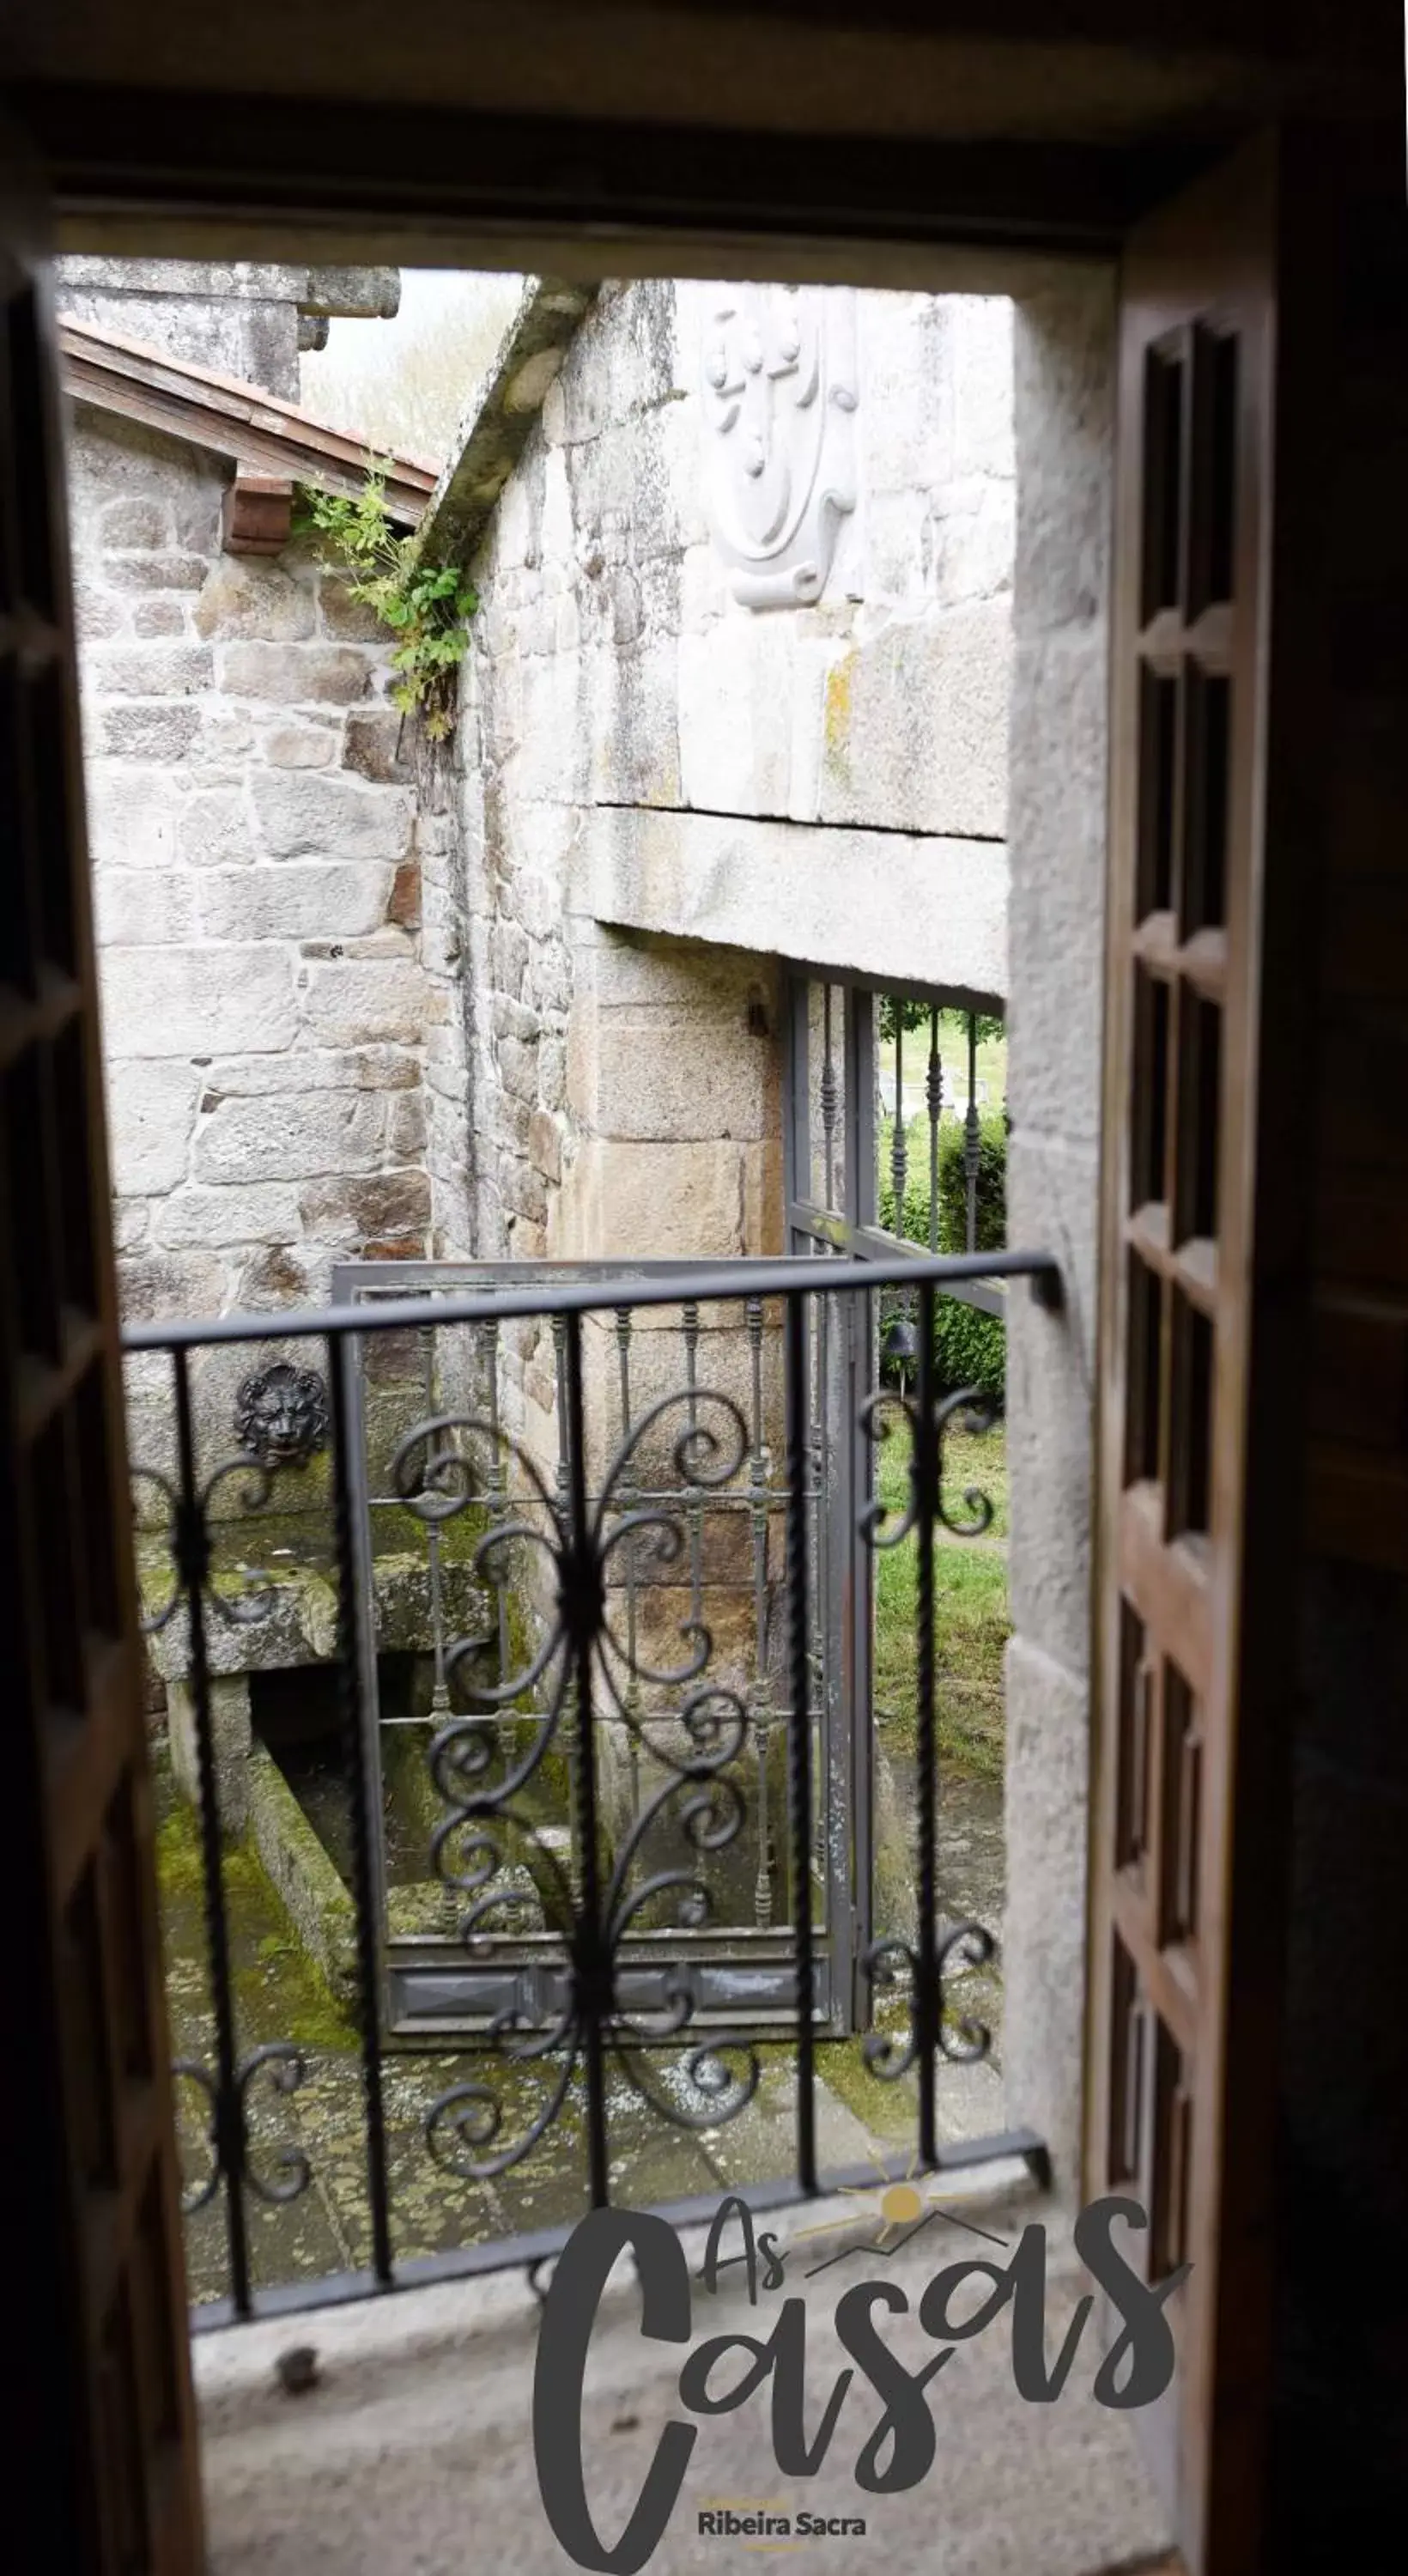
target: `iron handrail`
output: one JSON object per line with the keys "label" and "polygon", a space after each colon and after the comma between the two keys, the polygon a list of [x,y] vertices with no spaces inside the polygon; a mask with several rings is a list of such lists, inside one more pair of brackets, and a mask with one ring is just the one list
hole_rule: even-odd
{"label": "iron handrail", "polygon": [[[1026,1276],[1042,1304],[1059,1304],[1061,1275],[1056,1257],[1047,1251],[1001,1250],[961,1255],[903,1255],[871,1261],[829,1260],[824,1255],[701,1264],[697,1270],[679,1270],[666,1279],[633,1274],[627,1261],[618,1266],[613,1284],[567,1276],[553,1282],[544,1264],[545,1285],[463,1296],[389,1299],[382,1304],[234,1313],[220,1317],[124,1325],[121,1347],[131,1353],[185,1350],[211,1345],[483,1323],[543,1316],[612,1312],[624,1302],[636,1307],[786,1296],[791,1294],[931,1286],[941,1292],[945,1282]],[[581,1265],[563,1263],[564,1273],[575,1274]]]}

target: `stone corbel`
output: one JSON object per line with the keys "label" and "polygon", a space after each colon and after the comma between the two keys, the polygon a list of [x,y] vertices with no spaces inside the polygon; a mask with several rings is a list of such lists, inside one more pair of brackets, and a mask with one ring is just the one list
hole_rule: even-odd
{"label": "stone corbel", "polygon": [[293,480],[239,469],[226,491],[222,505],[222,549],[229,554],[278,555],[290,540],[292,521]]}

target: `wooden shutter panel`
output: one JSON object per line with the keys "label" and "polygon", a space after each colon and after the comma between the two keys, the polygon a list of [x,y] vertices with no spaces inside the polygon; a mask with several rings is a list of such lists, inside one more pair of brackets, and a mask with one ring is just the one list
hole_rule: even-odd
{"label": "wooden shutter panel", "polygon": [[1164,207],[1132,237],[1121,281],[1099,1419],[1096,1771],[1092,1833],[1092,1992],[1087,2191],[1126,2191],[1148,2210],[1147,2275],[1194,2267],[1170,2301],[1180,2360],[1171,2400],[1145,2428],[1193,2576],[1236,2576],[1256,2564],[1271,2353],[1276,2047],[1283,1940],[1286,1758],[1295,1670],[1310,1151],[1288,1105],[1305,1094],[1315,968],[1318,525],[1307,503],[1322,426],[1314,360],[1324,315],[1314,163],[1268,137]]}
{"label": "wooden shutter panel", "polygon": [[132,1580],[92,934],[89,909],[53,323],[36,242],[37,190],[24,202],[18,160],[0,139],[11,194],[0,206],[0,1038],[0,1224],[6,1249],[0,1315],[0,1565],[3,1569],[5,1990],[10,2145],[19,2166],[5,2205],[11,2517],[45,2565],[117,2576],[184,2576],[201,2564],[200,2513],[134,1584]]}

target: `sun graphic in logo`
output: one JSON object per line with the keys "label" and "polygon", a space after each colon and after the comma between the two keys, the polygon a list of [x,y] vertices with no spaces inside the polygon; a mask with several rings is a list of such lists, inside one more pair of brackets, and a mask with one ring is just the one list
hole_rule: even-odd
{"label": "sun graphic in logo", "polygon": [[[922,2191],[917,2183],[918,2161],[915,2155],[902,2175],[896,2177],[872,2150],[879,2184],[842,2184],[835,2196],[875,2203],[875,2232],[862,2243],[844,2246],[807,2270],[807,2279],[861,2251],[891,2257],[932,2223],[939,2220],[1005,2249],[1010,2241],[957,2215],[938,2192]],[[793,2244],[835,2233],[856,2223],[849,2212],[796,2232],[789,2241]]]}

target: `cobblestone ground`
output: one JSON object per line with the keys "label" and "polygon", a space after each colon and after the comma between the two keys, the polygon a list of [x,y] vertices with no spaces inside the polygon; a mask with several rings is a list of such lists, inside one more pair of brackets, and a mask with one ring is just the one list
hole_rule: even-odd
{"label": "cobblestone ground", "polygon": [[[274,2062],[252,2076],[247,2091],[253,2171],[275,2192],[306,2184],[282,2203],[248,2193],[252,2274],[258,2286],[355,2269],[369,2261],[361,2071],[354,2033],[250,1849],[229,1852],[225,1872],[241,2058],[274,2041],[294,2040],[306,2070],[294,2090],[281,2090]],[[502,2144],[523,2133],[550,2090],[549,2069],[511,2078],[483,2054],[395,2056],[384,2069],[394,2247],[402,2260],[569,2221],[584,2208],[585,2147],[575,2085],[558,2117],[523,2162],[489,2184],[464,2179],[437,2161],[426,2144],[425,2114],[450,2085],[490,2079],[503,2104]],[[608,2087],[613,2192],[638,2207],[788,2174],[794,2162],[793,2070],[786,2047],[763,2048],[763,2076],[754,2098],[736,2117],[698,2135],[671,2128],[618,2075]],[[193,1821],[163,1771],[158,1778],[163,1925],[173,2057],[207,2066],[214,2060],[200,1875]],[[914,2136],[912,2085],[880,2083],[866,2068],[859,2043],[824,2043],[818,2094],[819,2154],[823,2169],[853,2166]],[[952,1908],[993,1924],[1001,1920],[1001,1791],[984,1782],[948,1782],[944,1802],[944,1871]],[[1001,2126],[1001,2081],[996,2052],[988,2065],[946,2068],[940,2090],[941,2130],[952,2138]],[[201,2304],[228,2288],[225,2204],[220,2190],[186,2222],[190,2297]],[[209,2172],[206,2094],[192,2078],[178,2082],[178,2122],[188,2191],[194,2195]],[[658,2052],[649,2069],[654,2090],[684,2097],[680,2060]],[[972,2007],[994,2022],[1000,1997],[995,1980],[974,1981]]]}

